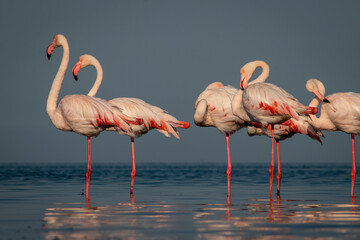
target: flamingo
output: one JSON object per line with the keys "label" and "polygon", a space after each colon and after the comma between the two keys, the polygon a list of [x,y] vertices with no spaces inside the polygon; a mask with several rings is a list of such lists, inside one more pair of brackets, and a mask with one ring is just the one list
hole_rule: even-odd
{"label": "flamingo", "polygon": [[91,137],[99,135],[101,131],[105,130],[106,128],[116,126],[116,128],[121,133],[130,132],[131,128],[127,122],[135,121],[135,120],[126,116],[118,110],[113,108],[107,101],[98,98],[82,95],[68,95],[63,98],[57,106],[58,97],[68,64],[69,60],[69,46],[67,40],[64,35],[59,34],[54,36],[52,43],[48,47],[46,52],[49,60],[55,48],[62,47],[63,49],[63,56],[57,73],[53,81],[47,100],[47,112],[52,122],[57,129],[64,131],[71,131],[87,137],[87,144],[88,150],[86,179],[89,180],[91,175]]}
{"label": "flamingo", "polygon": [[234,96],[238,90],[231,86],[225,86],[220,82],[214,82],[207,86],[205,90],[200,94],[195,103],[195,108],[194,121],[197,126],[204,127],[214,127],[218,129],[221,133],[225,133],[226,137],[227,153],[227,163],[228,165],[226,173],[228,178],[228,198],[230,195],[230,181],[232,169],[231,165],[230,148],[229,136],[239,130],[243,127],[247,126],[245,121],[234,115],[232,111],[231,104],[232,100]]}
{"label": "flamingo", "polygon": [[[190,123],[178,120],[161,108],[154,106],[138,98],[129,98],[122,97],[109,100],[108,102],[114,109],[120,109],[123,113],[136,119],[142,119],[142,124],[131,125],[133,131],[119,131],[117,126],[105,129],[111,131],[117,130],[121,134],[130,136],[131,140],[132,163],[131,184],[130,193],[133,194],[134,182],[136,172],[134,139],[139,137],[146,133],[151,129],[155,129],[162,133],[169,138],[172,135],[179,139],[179,135],[177,128],[190,128]],[[96,58],[90,55],[84,55],[80,56],[79,60],[74,66],[72,71],[76,80],[80,70],[88,66],[94,66],[97,72],[97,80],[93,87],[90,91],[88,95],[95,95],[100,86],[98,79],[103,79],[103,73],[102,66]]]}
{"label": "flamingo", "polygon": [[[240,69],[241,78],[240,83],[240,87],[243,91],[242,98],[242,103],[243,107],[251,121],[259,122],[266,127],[270,124],[271,140],[271,164],[269,169],[270,183],[270,195],[272,191],[272,181],[274,169],[274,125],[283,123],[292,118],[299,121],[299,115],[316,114],[318,108],[305,106],[299,102],[296,98],[281,88],[273,84],[265,83],[265,81],[269,75],[269,66],[263,61],[254,61],[246,64]],[[262,74],[255,80],[248,84],[248,82],[254,72],[260,66],[263,70]],[[281,180],[281,173],[278,168],[278,175],[277,179]]]}
{"label": "flamingo", "polygon": [[316,79],[309,79],[306,83],[306,89],[315,95],[314,99],[311,101],[310,106],[317,107],[320,103],[322,101],[320,118],[310,114],[309,122],[314,126],[322,130],[333,131],[341,131],[351,135],[352,151],[352,167],[351,178],[352,182],[351,189],[351,196],[354,197],[354,186],[356,174],[355,145],[354,136],[360,134],[360,94],[352,92],[344,92],[334,93],[325,97],[325,88],[322,82]]}

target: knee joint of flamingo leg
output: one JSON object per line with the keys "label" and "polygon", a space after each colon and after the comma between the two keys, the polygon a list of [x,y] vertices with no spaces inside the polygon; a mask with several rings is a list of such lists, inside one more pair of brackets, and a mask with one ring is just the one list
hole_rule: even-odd
{"label": "knee joint of flamingo leg", "polygon": [[231,167],[230,169],[229,167],[226,172],[227,176],[230,176],[232,171]]}
{"label": "knee joint of flamingo leg", "polygon": [[351,174],[351,178],[354,179],[355,179],[356,174],[356,170],[354,171],[352,171]]}
{"label": "knee joint of flamingo leg", "polygon": [[136,171],[132,171],[131,173],[131,177],[135,177],[136,173]]}
{"label": "knee joint of flamingo leg", "polygon": [[274,169],[273,165],[272,167],[269,168],[269,175],[273,175]]}

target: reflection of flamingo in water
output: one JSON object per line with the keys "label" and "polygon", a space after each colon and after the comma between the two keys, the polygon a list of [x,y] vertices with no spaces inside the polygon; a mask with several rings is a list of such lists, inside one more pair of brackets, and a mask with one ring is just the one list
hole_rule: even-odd
{"label": "reflection of flamingo in water", "polygon": [[[119,131],[117,126],[105,130],[117,130],[120,134],[124,134],[131,137],[132,162],[131,183],[131,188],[130,193],[133,193],[134,181],[136,173],[135,157],[134,142],[134,138],[139,137],[146,133],[151,129],[155,129],[162,133],[168,137],[172,134],[179,139],[177,128],[190,128],[190,123],[177,120],[177,119],[169,114],[164,110],[158,107],[149,104],[138,98],[115,98],[108,102],[112,107],[119,110],[128,116],[138,119],[142,119],[142,123],[140,124],[131,125],[133,131]],[[103,79],[103,73],[101,65],[95,57],[88,55],[82,55],[73,68],[73,75],[77,78],[80,69],[90,65],[95,67],[97,71],[97,79]],[[95,95],[101,84],[96,84],[90,92]]]}
{"label": "reflection of flamingo in water", "polygon": [[68,65],[69,57],[69,47],[65,36],[59,34],[54,37],[52,42],[47,49],[48,58],[50,59],[50,57],[55,48],[63,46],[63,55],[59,69],[54,79],[47,101],[47,112],[51,120],[55,127],[63,131],[72,131],[82,135],[87,136],[88,148],[88,167],[86,175],[86,179],[89,180],[91,175],[91,163],[90,138],[93,136],[98,136],[100,132],[109,127],[116,126],[118,131],[121,133],[132,131],[127,122],[134,120],[122,114],[119,110],[115,109],[106,101],[98,98],[82,95],[67,95],[60,101],[58,107],[57,104],[58,97],[65,74]]}
{"label": "reflection of flamingo in water", "polygon": [[319,80],[313,79],[309,79],[306,84],[306,89],[314,94],[315,98],[311,102],[310,106],[317,107],[322,100],[321,113],[319,118],[312,114],[310,119],[309,117],[309,122],[316,127],[323,130],[334,131],[342,131],[351,134],[352,150],[352,167],[351,178],[352,182],[351,189],[351,196],[354,196],[354,187],[356,172],[356,168],[354,135],[360,135],[360,94],[352,92],[341,92],[328,95],[325,99],[325,87]]}
{"label": "reflection of flamingo in water", "polygon": [[195,108],[194,121],[197,126],[206,127],[215,127],[221,132],[226,134],[227,152],[227,157],[228,167],[226,172],[228,179],[228,199],[230,196],[230,185],[231,173],[232,169],[231,164],[230,150],[229,135],[234,133],[240,129],[245,126],[245,122],[238,117],[233,114],[231,106],[231,102],[235,94],[238,90],[236,88],[229,86],[225,86],[220,82],[214,82],[208,86],[199,96],[195,103]]}
{"label": "reflection of flamingo in water", "polygon": [[[252,121],[259,122],[266,127],[270,124],[271,140],[271,165],[269,169],[270,181],[270,195],[272,191],[272,183],[274,168],[274,124],[281,124],[292,118],[299,121],[299,115],[303,115],[317,112],[317,109],[313,107],[306,107],[290,94],[281,88],[273,84],[268,83],[264,83],[269,74],[269,67],[264,61],[254,61],[244,65],[240,71],[241,77],[240,86],[244,91],[242,95],[242,104],[247,114]],[[249,80],[258,66],[263,68],[263,73],[255,80],[248,84]],[[280,186],[281,172],[278,172],[278,191]]]}

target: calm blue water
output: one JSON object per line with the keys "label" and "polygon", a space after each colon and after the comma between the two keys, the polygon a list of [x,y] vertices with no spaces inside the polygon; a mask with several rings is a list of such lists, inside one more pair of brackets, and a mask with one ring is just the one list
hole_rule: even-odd
{"label": "calm blue water", "polygon": [[[255,238],[260,239],[360,239],[360,209],[359,200],[350,197],[350,165],[329,164],[325,166],[313,164],[282,165],[283,179],[281,189],[281,198],[276,198],[276,182],[274,178],[274,195],[269,198],[268,164],[245,164],[233,166],[231,192],[231,202],[227,202],[227,189],[226,166],[221,164],[199,165],[166,165],[158,164],[138,165],[133,197],[129,195],[131,165],[93,165],[89,199],[84,196],[86,164],[60,165],[38,164],[2,164],[0,170],[0,239],[251,239]],[[356,196],[360,191],[360,184],[356,183],[355,188]]]}

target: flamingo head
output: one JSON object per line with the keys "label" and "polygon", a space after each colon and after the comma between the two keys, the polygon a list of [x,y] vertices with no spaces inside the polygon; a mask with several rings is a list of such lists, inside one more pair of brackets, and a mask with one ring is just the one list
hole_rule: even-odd
{"label": "flamingo head", "polygon": [[47,52],[46,50],[47,56],[47,58],[50,60],[52,54],[55,49],[56,48],[57,48],[63,45],[63,43],[67,41],[64,35],[60,34],[58,34],[54,36],[53,39],[52,43],[47,47]]}
{"label": "flamingo head", "polygon": [[255,80],[253,81],[261,82],[265,82],[269,75],[269,67],[267,63],[263,61],[259,60],[257,60],[245,64],[240,70],[241,77],[240,82],[240,88],[243,90],[249,85],[248,82],[251,78],[257,68],[259,68],[259,67],[263,69],[263,71],[259,77]]}
{"label": "flamingo head", "polygon": [[306,89],[310,92],[314,94],[319,100],[324,102],[326,103],[330,103],[330,101],[326,98],[324,97],[325,93],[325,88],[321,81],[320,81],[316,79],[309,79],[306,83]]}
{"label": "flamingo head", "polygon": [[77,80],[78,82],[78,74],[81,68],[81,61],[79,60],[74,66],[72,69],[73,76],[76,82]]}
{"label": "flamingo head", "polygon": [[78,78],[78,74],[81,69],[86,67],[90,65],[94,65],[94,62],[98,62],[96,58],[90,55],[86,54],[85,54],[81,56],[80,55],[78,62],[76,63],[72,69],[72,72],[74,77],[77,82]]}

